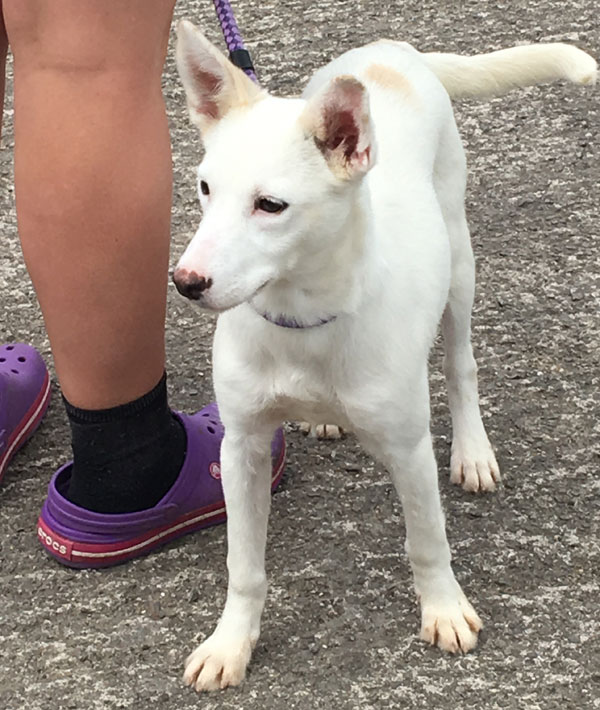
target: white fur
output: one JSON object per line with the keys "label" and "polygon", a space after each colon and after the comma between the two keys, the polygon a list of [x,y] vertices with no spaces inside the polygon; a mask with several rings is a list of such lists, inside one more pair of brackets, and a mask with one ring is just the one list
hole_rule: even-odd
{"label": "white fur", "polygon": [[[446,351],[445,366],[453,425],[452,480],[475,492],[494,489],[500,473],[479,412],[476,367],[470,344],[470,316],[474,287],[473,259],[464,209],[465,160],[448,95],[436,74],[457,94],[480,93],[550,77],[547,63],[538,71],[539,51],[527,55],[534,65],[511,72],[504,61],[478,60],[489,72],[489,82],[479,71],[474,86],[455,58],[422,55],[404,43],[380,42],[347,53],[316,73],[300,100],[267,96],[237,101],[224,70],[218,77],[219,114],[210,116],[191,105],[192,118],[202,124],[206,155],[198,174],[210,187],[210,196],[200,195],[205,216],[179,264],[175,277],[183,281],[192,274],[212,280],[202,295],[200,305],[220,311],[214,344],[214,382],[226,434],[222,446],[222,478],[227,508],[229,586],[225,609],[216,630],[187,660],[184,679],[200,691],[240,683],[258,638],[267,585],[264,562],[270,495],[270,443],[274,430],[285,419],[336,423],[356,433],[362,444],[388,468],[403,505],[407,531],[407,549],[422,610],[421,638],[447,651],[466,651],[475,647],[481,622],[453,575],[437,483],[437,470],[430,437],[427,356],[441,319]],[[266,321],[259,313],[290,317],[309,325],[332,316],[336,319],[322,326],[291,330]],[[263,214],[253,206],[260,195],[284,199],[290,206],[280,214]],[[189,23],[181,24],[179,43],[185,49],[206,43]],[[344,133],[344,117],[352,116],[360,133],[356,140]],[[181,69],[188,96],[197,95],[188,66]],[[337,147],[331,133],[339,123],[344,142]],[[202,63],[202,51],[179,51]],[[322,118],[344,110],[333,122]],[[212,49],[206,65],[215,65]]]}
{"label": "white fur", "polygon": [[595,84],[597,77],[597,64],[593,58],[577,48],[566,44],[549,44],[527,45],[497,51],[489,54],[469,57],[440,53],[429,53],[422,56],[429,67],[435,72],[452,98],[458,98],[464,96],[498,96],[514,88],[552,81],[560,77],[579,84]]}

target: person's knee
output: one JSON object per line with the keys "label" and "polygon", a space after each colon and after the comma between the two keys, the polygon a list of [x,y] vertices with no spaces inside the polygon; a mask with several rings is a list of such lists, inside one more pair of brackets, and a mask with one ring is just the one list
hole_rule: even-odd
{"label": "person's knee", "polygon": [[15,71],[46,71],[74,76],[83,75],[110,74],[114,76],[160,77],[165,55],[174,0],[129,0],[125,3],[107,3],[102,0],[94,0],[83,3],[79,0],[5,0],[3,7],[8,37],[15,60]]}

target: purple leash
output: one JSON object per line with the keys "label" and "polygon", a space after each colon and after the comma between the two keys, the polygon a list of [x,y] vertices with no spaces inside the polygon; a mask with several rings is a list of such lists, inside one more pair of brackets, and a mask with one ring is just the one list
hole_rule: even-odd
{"label": "purple leash", "polygon": [[229,53],[229,57],[232,63],[242,69],[253,81],[258,82],[257,78],[250,55],[243,42],[240,31],[236,22],[231,5],[227,0],[213,0],[214,4],[221,27]]}

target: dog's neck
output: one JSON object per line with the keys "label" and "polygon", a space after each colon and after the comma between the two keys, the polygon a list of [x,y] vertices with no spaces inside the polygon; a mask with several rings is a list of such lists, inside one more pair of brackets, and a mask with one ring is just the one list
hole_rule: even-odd
{"label": "dog's neck", "polygon": [[371,241],[368,237],[371,230],[366,190],[360,189],[356,192],[357,198],[351,205],[347,217],[338,233],[324,235],[322,243],[328,245],[317,253],[306,257],[291,269],[289,276],[270,283],[252,299],[251,305],[254,310],[271,322],[285,327],[302,328],[311,328],[329,323],[341,315],[354,312],[362,301],[369,281],[368,275],[371,262]]}

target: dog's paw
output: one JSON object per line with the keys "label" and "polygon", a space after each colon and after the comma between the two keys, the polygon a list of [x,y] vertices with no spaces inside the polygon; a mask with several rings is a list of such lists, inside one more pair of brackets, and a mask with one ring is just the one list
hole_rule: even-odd
{"label": "dog's paw", "polygon": [[465,491],[472,492],[486,492],[494,490],[501,477],[499,468],[493,450],[487,440],[480,445],[458,445],[453,443],[450,466],[451,470],[450,479],[452,483],[462,486]]}
{"label": "dog's paw", "polygon": [[253,645],[250,639],[218,639],[214,634],[195,649],[193,653],[186,659],[183,679],[185,684],[193,687],[199,692],[223,689],[229,686],[237,686],[244,680],[246,669],[251,656]]}
{"label": "dog's paw", "polygon": [[457,602],[449,603],[423,605],[422,614],[422,621],[420,637],[427,642],[451,653],[465,653],[475,648],[478,640],[478,633],[482,627],[482,623],[478,615],[462,592]]}
{"label": "dog's paw", "polygon": [[340,439],[343,434],[343,428],[336,426],[338,425],[326,424],[315,425],[308,422],[301,422],[299,425],[301,432],[308,436],[314,438],[330,440]]}

